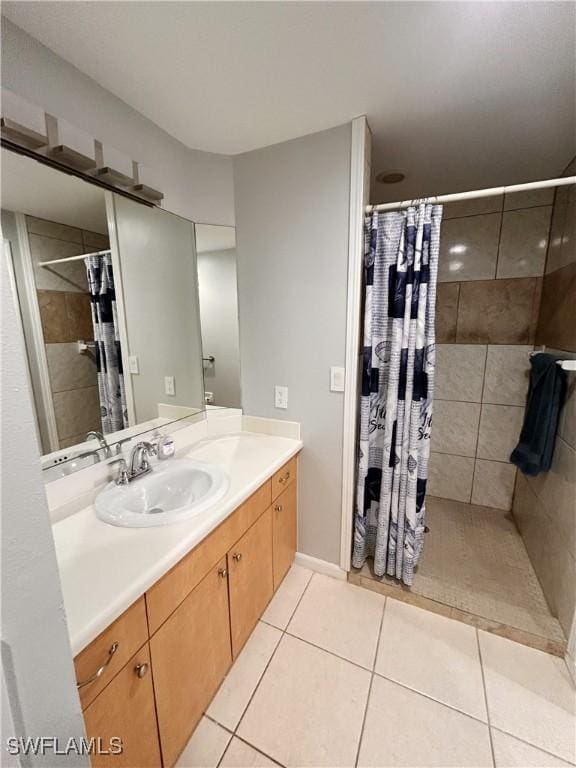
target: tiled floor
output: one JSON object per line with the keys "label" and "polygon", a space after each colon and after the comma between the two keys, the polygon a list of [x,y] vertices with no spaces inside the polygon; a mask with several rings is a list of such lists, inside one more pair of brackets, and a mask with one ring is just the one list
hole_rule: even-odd
{"label": "tiled floor", "polygon": [[[563,649],[566,641],[559,622],[551,613],[519,532],[507,513],[489,508],[432,497],[427,497],[427,521],[430,530],[426,536],[424,550],[411,588],[404,590],[498,624],[557,643]],[[375,580],[368,564],[358,573]],[[393,579],[382,579],[387,584],[398,586]]]}
{"label": "tiled floor", "polygon": [[200,768],[264,766],[358,766],[455,767],[531,768],[576,765],[576,693],[563,660],[350,584],[293,566],[199,725],[178,762],[179,768]]}

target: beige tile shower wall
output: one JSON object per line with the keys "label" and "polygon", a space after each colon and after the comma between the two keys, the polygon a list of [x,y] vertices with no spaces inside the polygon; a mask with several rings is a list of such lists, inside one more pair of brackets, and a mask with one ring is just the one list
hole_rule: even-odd
{"label": "beige tile shower wall", "polygon": [[508,459],[521,430],[528,383],[529,355],[534,345],[552,210],[553,189],[456,203],[445,206],[441,243],[437,308],[436,387],[428,492],[432,495],[507,510],[511,508],[516,472]]}
{"label": "beige tile shower wall", "polygon": [[49,375],[60,448],[79,443],[88,431],[101,428],[95,361],[93,354],[78,354],[77,340],[93,340],[93,333],[85,265],[83,260],[43,267],[38,262],[104,249],[109,246],[108,236],[99,233],[86,231],[54,222],[27,216],[26,221],[47,358]]}
{"label": "beige tile shower wall", "polygon": [[[551,609],[557,616],[568,637],[576,609],[576,374],[569,372],[567,397],[561,416],[551,470],[535,478],[527,478],[518,472],[513,505],[513,514]],[[543,296],[536,341],[564,358],[576,358],[576,242],[574,227],[576,220],[576,186],[558,189],[554,204],[549,248],[545,272]]]}

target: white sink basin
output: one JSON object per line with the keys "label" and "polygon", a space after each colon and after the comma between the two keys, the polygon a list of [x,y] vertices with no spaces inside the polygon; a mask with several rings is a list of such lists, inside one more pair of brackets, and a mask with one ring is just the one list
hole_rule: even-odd
{"label": "white sink basin", "polygon": [[135,479],[125,486],[118,486],[112,482],[96,497],[95,504],[96,514],[102,520],[113,525],[128,527],[147,527],[165,525],[179,522],[200,514],[205,511],[225,495],[229,486],[229,477],[220,467],[184,458],[169,460],[163,463],[158,463],[150,473]]}

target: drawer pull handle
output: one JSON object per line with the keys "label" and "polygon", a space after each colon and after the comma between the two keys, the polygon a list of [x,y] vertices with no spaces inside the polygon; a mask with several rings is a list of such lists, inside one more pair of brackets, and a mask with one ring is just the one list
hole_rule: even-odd
{"label": "drawer pull handle", "polygon": [[242,554],[243,553],[237,552],[233,554],[232,557],[234,561],[239,562],[242,558]]}
{"label": "drawer pull handle", "polygon": [[108,652],[108,657],[104,664],[88,679],[77,683],[77,688],[80,689],[93,682],[100,678],[104,673],[111,662],[114,655],[117,651],[119,647],[119,642],[115,641],[110,648]]}
{"label": "drawer pull handle", "polygon": [[274,510],[278,512],[279,512],[283,511],[283,505],[279,504],[277,504],[274,506]]}
{"label": "drawer pull handle", "polygon": [[134,670],[138,678],[142,678],[147,674],[149,667],[150,666],[146,663],[140,663],[136,665]]}
{"label": "drawer pull handle", "polygon": [[279,483],[282,484],[286,482],[290,479],[290,471],[287,471],[285,475],[283,477],[279,478]]}
{"label": "drawer pull handle", "polygon": [[222,578],[224,579],[227,578],[228,574],[228,572],[226,568],[221,568],[219,569],[218,570],[218,575]]}

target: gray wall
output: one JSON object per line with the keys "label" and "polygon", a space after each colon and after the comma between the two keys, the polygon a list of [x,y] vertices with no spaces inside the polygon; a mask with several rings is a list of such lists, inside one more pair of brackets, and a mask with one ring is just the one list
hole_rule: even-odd
{"label": "gray wall", "polygon": [[[41,470],[29,389],[26,384],[25,353],[5,264],[2,258],[1,302],[2,312],[1,340],[2,350],[2,440],[4,451],[2,466],[1,572],[2,590],[2,664],[16,734],[20,736],[55,736],[64,744],[69,737],[85,735],[77,691],[53,540]],[[25,764],[39,766],[88,765],[87,758],[46,756],[30,757]]]}
{"label": "gray wall", "polygon": [[214,393],[214,405],[230,407],[241,407],[240,370],[236,254],[234,248],[229,250],[205,252],[197,254],[198,266],[198,275],[203,352],[204,356],[213,355],[216,362],[204,370],[205,389]]}
{"label": "gray wall", "polygon": [[191,150],[70,64],[6,19],[2,17],[2,86],[32,101],[53,115],[65,119],[82,130],[152,168],[159,178],[159,186],[165,194],[164,208],[195,221],[232,225],[234,221],[232,167],[231,157]]}
{"label": "gray wall", "polygon": [[[304,447],[301,457],[299,489],[299,551],[337,564],[339,560],[341,512],[341,477],[343,417],[343,394],[329,392],[329,366],[344,364],[345,354],[351,128],[349,124],[239,156],[234,159],[239,297],[242,403],[245,414],[301,421]],[[289,409],[274,409],[274,384],[289,386]]]}
{"label": "gray wall", "polygon": [[[204,408],[204,390],[195,244],[193,224],[186,219],[162,210],[147,207],[121,196],[116,196],[114,201],[128,342],[128,355],[138,355],[140,374],[130,375],[134,397],[136,424],[158,417],[158,403],[196,408]],[[175,396],[165,394],[164,376],[173,376],[175,380]]]}

